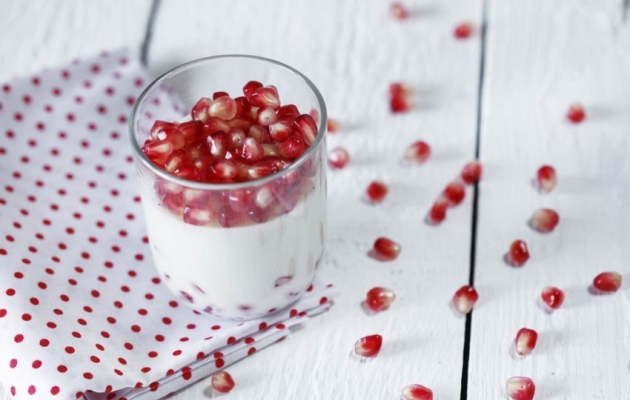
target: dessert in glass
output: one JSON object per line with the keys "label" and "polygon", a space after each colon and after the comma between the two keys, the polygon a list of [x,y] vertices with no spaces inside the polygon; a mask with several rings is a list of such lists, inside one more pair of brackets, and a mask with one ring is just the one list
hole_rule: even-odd
{"label": "dessert in glass", "polygon": [[326,110],[321,94],[303,74],[285,64],[259,57],[234,55],[204,58],[179,66],[157,79],[140,96],[130,117],[130,134],[153,261],[168,288],[195,310],[223,318],[246,320],[275,312],[295,302],[311,285],[323,257],[326,231],[326,203],[325,144]]}

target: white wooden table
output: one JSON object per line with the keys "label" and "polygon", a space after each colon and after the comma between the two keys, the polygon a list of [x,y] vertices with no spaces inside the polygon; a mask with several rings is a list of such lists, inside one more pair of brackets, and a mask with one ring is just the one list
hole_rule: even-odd
{"label": "white wooden table", "polygon": [[[605,400],[630,399],[630,283],[615,295],[594,297],[586,289],[597,272],[616,269],[630,282],[630,11],[626,0],[406,0],[414,15],[402,24],[388,17],[389,0],[270,0],[266,1],[224,0],[154,1],[2,0],[0,16],[0,78],[22,75],[75,58],[125,46],[138,51],[154,75],[193,58],[224,53],[248,53],[278,59],[304,72],[320,87],[332,116],[345,128],[329,140],[329,147],[341,145],[350,150],[353,160],[347,169],[329,174],[330,234],[324,277],[336,283],[342,292],[331,312],[310,321],[290,339],[229,368],[239,387],[224,399],[397,399],[403,385],[419,382],[433,388],[436,400],[484,400],[505,398],[504,383],[510,375],[530,375],[538,385],[536,399]],[[476,153],[484,165],[484,177],[478,188],[469,191],[463,205],[449,213],[447,221],[437,229],[421,222],[439,192]],[[388,110],[385,92],[392,81],[405,81],[416,87],[420,101],[413,113],[393,117]],[[393,288],[399,297],[390,311],[367,317],[359,306],[367,290],[377,285]],[[472,281],[482,297],[469,319],[455,318],[447,305],[455,289]],[[517,362],[509,356],[510,341],[521,326],[536,328],[542,336],[533,356]],[[375,332],[384,336],[382,355],[362,365],[349,358],[355,339]],[[525,225],[533,210],[545,206],[556,208],[563,219],[557,232],[540,236]],[[427,165],[416,168],[402,167],[398,160],[407,143],[422,138],[431,144],[435,155]],[[387,235],[403,244],[400,258],[385,265],[364,256],[375,237]],[[553,284],[566,289],[566,307],[550,317],[535,305],[542,287]],[[557,191],[543,197],[529,184],[538,166],[550,162],[560,173]],[[506,268],[501,257],[515,238],[527,240],[533,257],[524,269]],[[365,186],[376,177],[389,183],[392,192],[384,205],[373,208],[358,201]],[[563,119],[570,102],[583,102],[589,117],[577,127]],[[180,400],[208,398],[208,380],[203,380],[173,397]],[[471,21],[477,29],[471,40],[454,41],[451,30],[461,21]]]}

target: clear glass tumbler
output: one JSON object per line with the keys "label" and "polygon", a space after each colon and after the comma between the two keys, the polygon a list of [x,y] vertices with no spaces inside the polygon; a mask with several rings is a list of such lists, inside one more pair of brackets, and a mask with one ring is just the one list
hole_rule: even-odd
{"label": "clear glass tumbler", "polygon": [[[250,56],[230,55],[200,59],[180,66],[159,77],[139,97],[130,117],[130,137],[138,175],[141,195],[153,260],[167,287],[195,310],[219,317],[244,320],[259,317],[283,308],[295,302],[307,289],[314,279],[324,253],[326,230],[326,158],[325,143],[326,113],[324,101],[316,87],[299,71],[273,60]],[[285,169],[261,179],[239,183],[213,184],[188,181],[167,173],[151,162],[141,149],[156,119],[182,121],[197,101],[217,91],[225,91],[234,97],[241,95],[244,84],[252,80],[276,86],[283,104],[295,104],[302,113],[311,113],[319,129],[316,139],[302,156]]]}

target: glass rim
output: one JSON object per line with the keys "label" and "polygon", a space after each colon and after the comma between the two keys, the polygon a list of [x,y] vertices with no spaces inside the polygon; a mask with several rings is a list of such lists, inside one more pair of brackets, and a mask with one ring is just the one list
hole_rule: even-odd
{"label": "glass rim", "polygon": [[[226,54],[201,58],[182,64],[162,74],[144,89],[134,104],[130,115],[128,128],[129,132],[129,137],[136,160],[140,160],[145,166],[157,176],[185,187],[204,190],[231,190],[242,189],[263,184],[274,181],[296,170],[310,158],[318,149],[324,140],[326,129],[327,113],[325,103],[321,94],[315,85],[306,76],[296,69],[284,63],[264,57],[241,54]],[[177,177],[163,170],[156,165],[144,154],[136,137],[135,123],[139,113],[139,107],[154,88],[168,78],[192,67],[209,62],[222,59],[249,59],[266,62],[282,68],[298,76],[314,94],[320,108],[319,117],[319,126],[317,136],[314,141],[305,152],[288,167],[274,174],[261,178],[249,181],[219,184],[191,181]]]}

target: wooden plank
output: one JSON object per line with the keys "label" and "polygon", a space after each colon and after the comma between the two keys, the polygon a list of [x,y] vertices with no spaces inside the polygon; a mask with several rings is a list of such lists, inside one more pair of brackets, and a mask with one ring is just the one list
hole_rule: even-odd
{"label": "wooden plank", "polygon": [[125,46],[133,50],[139,49],[144,38],[146,23],[153,0],[121,1],[95,0],[88,2],[77,0],[40,0],[34,1],[4,0],[0,14],[0,24],[2,31],[0,38],[0,78],[4,80],[13,76],[26,75],[46,67],[57,65],[73,59],[97,54],[104,50],[114,50]]}
{"label": "wooden plank", "polygon": [[[282,343],[228,369],[238,382],[231,399],[394,399],[406,384],[417,382],[431,386],[439,399],[459,399],[465,320],[453,316],[447,304],[456,289],[468,281],[471,213],[470,194],[463,205],[450,213],[447,222],[437,229],[422,222],[433,200],[474,154],[480,45],[478,34],[469,41],[456,41],[452,36],[453,27],[463,19],[478,23],[481,13],[481,0],[452,0],[431,4],[415,2],[414,17],[400,24],[388,16],[389,0],[317,1],[280,0],[263,2],[224,0],[183,2],[167,0],[160,7],[148,64],[155,74],[194,58],[227,53],[247,53],[278,59],[299,69],[314,81],[326,98],[330,115],[344,126],[339,134],[329,136],[329,148],[344,146],[351,152],[352,162],[345,170],[329,172],[329,242],[323,277],[338,285],[342,294],[330,313],[308,322],[306,327]],[[417,110],[407,115],[391,116],[387,102],[388,84],[399,80],[416,86],[420,104]],[[378,284],[395,290],[399,298],[391,310],[375,316],[366,316],[359,306],[367,291]],[[404,249],[397,261],[383,265],[365,256],[376,237],[387,235],[401,243]],[[362,364],[350,358],[354,343],[360,337],[378,332],[384,336],[383,353],[376,359]],[[426,166],[402,167],[399,160],[407,144],[421,138],[433,145],[434,157]],[[371,207],[358,200],[369,181],[379,178],[390,184],[391,194],[383,206]],[[208,393],[209,380],[205,380],[174,397],[179,400],[198,399]]]}
{"label": "wooden plank", "polygon": [[[627,398],[630,391],[628,372],[630,356],[630,286],[627,281],[621,292],[611,296],[592,296],[587,290],[594,276],[603,271],[615,270],[630,278],[630,174],[630,74],[630,23],[622,24],[622,1],[524,0],[511,2],[489,1],[488,48],[482,110],[481,157],[485,167],[485,175],[480,185],[479,221],[475,284],[480,294],[480,300],[473,316],[468,400],[504,399],[505,380],[514,375],[531,376],[537,384],[537,399],[561,399],[582,400]],[[538,346],[532,355],[523,360],[510,358],[509,349],[516,332],[524,326],[536,329],[540,335]],[[559,212],[561,221],[557,231],[545,235],[534,232],[526,224],[535,209],[550,206]],[[559,186],[549,195],[538,194],[529,184],[538,167],[547,163],[554,165],[559,173]],[[566,291],[566,306],[552,315],[547,315],[536,304],[542,288],[554,284]],[[514,269],[505,265],[501,257],[517,237],[529,243],[532,258],[522,269]],[[584,104],[588,118],[582,125],[572,125],[564,119],[569,104],[576,101]]]}

